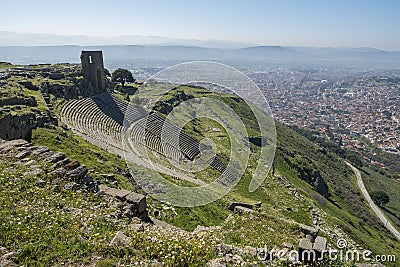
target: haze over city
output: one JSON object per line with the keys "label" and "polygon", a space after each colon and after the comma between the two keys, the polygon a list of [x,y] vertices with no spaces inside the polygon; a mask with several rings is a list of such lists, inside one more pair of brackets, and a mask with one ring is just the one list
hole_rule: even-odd
{"label": "haze over city", "polygon": [[246,1],[211,0],[195,1],[174,0],[170,1],[155,0],[149,1],[48,1],[50,0],[34,1],[21,0],[16,4],[11,1],[2,1],[1,6],[3,11],[0,20],[0,31],[64,35],[78,35],[108,37],[129,35],[156,36],[183,39],[214,40],[232,41],[256,45],[357,47],[371,47],[387,50],[400,50],[400,35],[397,34],[400,21],[398,14],[400,3],[394,0],[375,1],[371,0],[337,1],[322,1],[314,0],[292,1],[288,0],[278,1],[264,1],[260,0]]}

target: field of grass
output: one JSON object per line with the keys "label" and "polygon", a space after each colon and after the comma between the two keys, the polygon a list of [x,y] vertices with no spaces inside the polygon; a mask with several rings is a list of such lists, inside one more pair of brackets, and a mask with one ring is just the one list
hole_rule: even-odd
{"label": "field of grass", "polygon": [[[217,239],[212,232],[193,234],[183,232],[179,233],[150,227],[142,231],[138,231],[128,219],[117,219],[113,216],[114,208],[107,206],[101,198],[92,193],[68,191],[56,192],[52,190],[50,182],[43,188],[37,186],[37,180],[42,179],[49,182],[50,177],[46,174],[27,177],[22,175],[24,168],[8,169],[13,166],[13,161],[1,164],[0,173],[0,185],[2,189],[0,193],[0,239],[1,245],[16,253],[12,256],[12,260],[20,265],[31,266],[50,266],[94,264],[100,267],[107,263],[114,267],[117,262],[137,266],[155,261],[168,266],[194,266],[198,264],[203,264],[214,256],[213,245]],[[128,247],[108,245],[117,231],[122,231],[132,239]]]}
{"label": "field of grass", "polygon": [[390,219],[395,224],[399,230],[400,228],[400,182],[382,175],[372,170],[367,168],[363,168],[361,173],[363,176],[363,180],[366,187],[369,193],[376,191],[384,191],[389,195],[390,199],[389,203],[383,207],[383,210]]}
{"label": "field of grass", "polygon": [[[278,188],[284,186],[271,180],[266,188],[259,191],[256,195],[240,196],[241,189],[218,201],[202,207],[192,208],[175,208],[177,215],[173,216],[167,212],[166,221],[188,230],[192,230],[198,225],[222,225],[221,229],[210,232],[194,234],[183,232],[179,233],[147,228],[143,233],[131,228],[128,220],[115,220],[111,215],[114,209],[105,207],[100,197],[90,193],[63,191],[59,193],[53,192],[50,185],[39,189],[36,184],[39,179],[49,181],[50,177],[46,173],[36,177],[20,178],[25,169],[20,167],[11,173],[8,168],[14,163],[2,164],[1,186],[4,190],[0,194],[0,200],[3,208],[0,212],[2,220],[0,224],[3,235],[3,245],[11,250],[19,250],[13,260],[20,264],[26,264],[30,266],[41,265],[85,264],[100,258],[99,264],[119,261],[124,263],[158,261],[170,266],[189,266],[202,265],[215,256],[213,246],[221,242],[242,246],[249,245],[258,246],[275,244],[281,246],[284,241],[295,243],[300,233],[295,225],[280,219],[283,215],[267,206],[263,206],[261,212],[254,215],[234,216],[229,221],[224,220],[232,213],[226,208],[233,199],[254,202],[263,199],[264,195],[278,194],[282,202],[282,196]],[[62,151],[71,159],[78,160],[88,166],[92,173],[110,173],[115,167],[124,168],[124,161],[96,147],[68,131],[41,128],[34,131],[32,141],[36,145],[45,145],[56,151]],[[108,244],[119,229],[132,239],[132,244],[129,248],[119,247],[110,247]],[[118,180],[122,187],[130,189],[129,182],[119,175]],[[75,209],[79,210],[79,215],[62,210]],[[150,205],[158,205],[157,201],[148,198]],[[287,206],[292,201],[288,200]]]}
{"label": "field of grass", "polygon": [[[102,149],[79,137],[70,131],[67,131],[60,129],[39,128],[34,130],[32,136],[32,142],[36,145],[41,145],[48,146],[51,150],[58,151],[62,151],[67,157],[84,163],[93,174],[96,179],[101,180],[100,174],[105,174],[110,173],[115,174],[118,169],[123,172],[127,172],[128,171],[124,160]],[[122,175],[116,174],[116,178],[120,186],[125,189],[132,190],[133,186],[131,182],[127,181]]]}
{"label": "field of grass", "polygon": [[[144,233],[133,230],[127,220],[115,220],[109,216],[112,211],[101,205],[101,199],[90,193],[63,192],[59,194],[52,192],[49,186],[43,189],[36,187],[37,179],[50,179],[45,175],[20,180],[19,178],[24,169],[19,169],[14,173],[7,172],[7,176],[2,175],[1,184],[3,190],[0,197],[3,207],[1,216],[4,220],[1,225],[6,248],[19,251],[13,259],[20,264],[37,265],[58,265],[72,263],[90,263],[95,258],[103,259],[99,264],[118,261],[126,263],[133,262],[148,262],[154,259],[170,266],[183,266],[202,265],[214,256],[213,245],[222,242],[239,246],[282,246],[283,242],[289,242],[295,244],[300,234],[298,227],[281,219],[285,217],[278,206],[290,205],[295,209],[295,201],[283,192],[285,187],[271,177],[266,181],[266,187],[255,195],[240,196],[241,200],[252,202],[260,199],[266,202],[261,212],[253,215],[235,216],[225,221],[230,212],[225,208],[233,196],[237,196],[247,188],[238,189],[225,199],[202,207],[194,208],[176,208],[177,216],[170,222],[189,230],[199,225],[222,225],[222,228],[211,233],[189,234],[147,229]],[[114,157],[76,137],[67,137],[55,130],[50,130],[51,135],[44,135],[45,129],[38,129],[34,135],[35,144],[46,144],[58,150],[62,150],[72,159],[79,159],[98,172],[108,172],[111,166],[96,163],[97,157],[88,156],[99,152],[112,165],[120,163]],[[117,230],[123,230],[126,235],[132,238],[132,244],[129,248],[107,246]],[[81,213],[77,215],[59,211],[66,207],[79,209]],[[7,169],[11,164],[5,164],[2,168]],[[269,206],[272,200],[276,208]],[[56,136],[63,136],[60,141]],[[286,199],[287,203],[282,204]]]}

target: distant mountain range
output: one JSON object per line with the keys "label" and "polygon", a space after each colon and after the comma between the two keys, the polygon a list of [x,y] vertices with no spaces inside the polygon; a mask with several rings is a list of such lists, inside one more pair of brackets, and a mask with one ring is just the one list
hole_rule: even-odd
{"label": "distant mountain range", "polygon": [[239,48],[256,45],[253,43],[216,40],[207,40],[185,39],[181,39],[157,36],[126,35],[109,37],[99,36],[71,35],[71,36],[48,34],[21,33],[6,31],[0,31],[0,46],[48,46],[71,45],[89,46],[98,45],[161,45],[168,46],[173,45],[179,46],[183,45],[188,46],[192,46],[216,48]]}
{"label": "distant mountain range", "polygon": [[[80,62],[79,56],[82,50],[103,50],[105,62],[133,61],[155,61],[172,60],[178,61],[201,60],[208,60],[224,62],[239,62],[249,64],[260,64],[276,63],[290,65],[294,64],[298,65],[302,64],[320,66],[329,66],[367,68],[400,68],[400,51],[386,51],[369,47],[355,48],[308,47],[257,46],[241,43],[218,41],[183,40],[160,37],[130,36],[121,36],[113,38],[101,37],[48,35],[38,34],[24,34],[8,32],[0,32],[0,61],[6,61],[18,64],[67,62]],[[82,45],[96,43],[102,45]],[[65,45],[78,43],[81,45]],[[125,44],[116,45],[120,42]]]}

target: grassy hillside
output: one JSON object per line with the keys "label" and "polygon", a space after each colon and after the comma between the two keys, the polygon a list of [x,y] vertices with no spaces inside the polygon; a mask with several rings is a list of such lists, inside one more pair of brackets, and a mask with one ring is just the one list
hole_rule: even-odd
{"label": "grassy hillside", "polygon": [[[276,159],[277,169],[290,181],[297,187],[304,191],[308,196],[312,197],[315,205],[324,210],[326,216],[325,220],[328,226],[328,232],[338,226],[346,232],[350,237],[361,245],[379,253],[387,253],[391,251],[398,254],[399,248],[399,243],[383,226],[378,220],[368,206],[357,187],[355,176],[342,160],[333,153],[328,151],[322,151],[304,137],[283,126],[278,124],[278,141],[284,146],[279,148]],[[331,196],[325,198],[310,188],[309,185],[303,182],[302,172],[292,167],[289,162],[297,157],[308,159],[309,168],[319,171],[321,175],[327,182]],[[281,150],[283,147],[295,154],[287,153]]]}
{"label": "grassy hillside", "polygon": [[[358,189],[355,176],[351,169],[347,167],[343,159],[338,156],[335,151],[320,147],[295,131],[277,122],[277,151],[275,159],[275,173],[282,175],[284,179],[301,193],[305,198],[300,206],[292,191],[285,187],[285,183],[275,181],[276,177],[268,174],[265,184],[254,193],[249,193],[247,189],[252,168],[248,168],[244,176],[232,192],[228,194],[227,198],[238,199],[251,202],[262,201],[264,210],[276,209],[281,217],[293,219],[298,222],[311,224],[310,213],[306,208],[313,205],[326,212],[326,230],[332,234],[337,226],[343,229],[350,237],[362,246],[381,253],[391,251],[398,253],[400,247],[398,241],[391,236],[371,210]],[[254,117],[249,107],[242,101],[230,96],[195,88],[184,88],[185,98],[204,96],[211,97],[221,100],[237,112],[246,125],[250,135],[256,136],[257,128]],[[210,138],[219,145],[221,138],[217,138],[204,130],[215,126],[203,120],[201,126],[196,122],[186,125],[186,130],[198,138]],[[171,91],[161,99],[161,103],[173,106],[177,105],[182,94],[181,89]],[[249,166],[255,166],[258,148],[252,145],[253,151]],[[160,104],[158,110],[165,111]],[[398,193],[393,192],[394,200]],[[324,188],[320,189],[322,183]],[[285,194],[288,190],[290,194]]]}
{"label": "grassy hillside", "polygon": [[[0,167],[0,205],[0,229],[1,235],[0,244],[9,250],[15,252],[8,258],[19,265],[37,266],[114,266],[118,263],[144,265],[161,262],[168,266],[185,266],[197,264],[203,264],[213,256],[213,247],[209,244],[215,244],[216,240],[213,233],[208,232],[195,234],[165,230],[154,227],[146,227],[143,231],[138,228],[138,220],[133,221],[126,218],[119,218],[115,216],[116,208],[96,194],[79,190],[66,190],[58,191],[52,188],[51,181],[52,177],[47,173],[31,176],[23,175],[27,168],[15,164],[16,160],[5,157],[0,157],[2,163]],[[123,231],[126,236],[130,238],[130,247],[108,245],[118,231]],[[95,148],[88,146],[81,146],[80,151],[84,154],[91,154]],[[39,181],[45,181],[45,186],[38,186]],[[111,156],[102,150],[102,157]],[[41,168],[46,169],[46,164],[39,164]],[[68,181],[64,181],[60,185],[61,189]],[[75,137],[70,137],[75,141],[82,141]],[[68,154],[75,153],[72,148]],[[91,164],[89,160],[84,163]],[[35,140],[40,140],[37,135]]]}
{"label": "grassy hillside", "polygon": [[400,182],[382,175],[372,170],[367,168],[362,169],[363,180],[366,187],[369,192],[378,191],[382,191],[386,192],[390,196],[390,200],[388,204],[383,207],[383,210],[386,214],[394,223],[400,229]]}
{"label": "grassy hillside", "polygon": [[[250,176],[245,176],[234,190],[221,200],[203,207],[191,208],[175,208],[176,215],[169,209],[165,211],[164,220],[188,230],[192,230],[198,225],[221,225],[222,227],[203,237],[211,244],[225,243],[243,247],[248,245],[256,247],[263,246],[273,247],[287,242],[295,244],[301,235],[298,227],[291,220],[311,225],[310,206],[324,211],[322,230],[341,228],[360,244],[378,253],[398,251],[397,243],[389,240],[386,233],[378,232],[351,214],[350,210],[340,208],[316,193],[308,183],[298,177],[295,171],[286,166],[285,159],[277,153],[275,172],[284,176],[284,181],[270,174],[262,187],[253,194],[246,191]],[[72,237],[80,233],[73,228],[75,224],[84,223],[86,215],[76,221],[76,217],[61,216],[63,231],[59,229],[58,222],[50,220],[49,225],[55,225],[49,230],[50,240],[40,234],[45,230],[32,221],[33,227],[23,220],[22,227],[33,228],[31,233],[17,242],[12,236],[24,230],[20,227],[14,227],[3,225],[3,233],[6,233],[7,241],[4,245],[9,248],[24,247],[23,251],[28,250],[15,258],[16,262],[38,264],[38,259],[49,264],[75,262],[87,263],[92,261],[93,255],[103,259],[110,259],[111,263],[117,258],[125,262],[129,262],[132,251],[124,249],[110,250],[107,245],[111,240],[115,232],[122,229],[126,235],[142,241],[140,234],[129,228],[130,222],[122,220],[112,224],[101,221],[109,209],[102,209],[93,213],[91,206],[98,206],[101,200],[95,196],[71,193],[54,194],[49,188],[37,190],[36,183],[39,178],[46,179],[46,175],[29,179],[22,184],[11,183],[12,179],[25,170],[19,169],[2,181],[3,187],[10,190],[2,190],[3,210],[3,218],[7,218],[6,214],[13,214],[16,221],[37,212],[33,204],[39,199],[51,198],[51,206],[61,201],[63,206],[83,209],[89,218],[89,213],[96,214],[90,225],[95,224],[97,230],[90,239],[97,245],[89,247],[83,242],[69,244],[55,243],[54,234],[60,237],[68,233]],[[33,140],[35,144],[46,144],[54,150],[62,150],[68,157],[82,161],[91,169],[99,173],[109,173],[116,167],[124,168],[123,161],[105,151],[94,146],[71,133],[56,129],[39,129],[34,131]],[[155,254],[170,249],[167,244],[178,244],[183,247],[193,246],[190,237],[182,233],[179,239],[174,239],[167,233],[149,230],[146,235],[157,236],[163,243],[163,248],[148,244],[147,250],[141,242],[134,246],[134,254],[136,258],[162,260]],[[241,216],[236,215],[225,220],[231,213],[226,206],[233,200],[251,202],[262,201],[263,205],[259,213]],[[284,126],[278,125],[278,133],[286,136],[286,142],[293,142],[293,138],[307,144],[307,140]],[[20,186],[33,192],[37,192],[24,201],[24,205],[18,206],[16,212],[10,212],[15,208],[13,204],[24,196],[17,194],[10,194],[10,192],[22,192]],[[207,245],[196,252],[192,262],[199,262],[214,257]],[[132,188],[122,176],[118,176],[122,187]],[[29,244],[34,239],[44,253],[43,254]],[[56,218],[57,208],[46,207]],[[323,233],[334,245],[334,240],[327,231]],[[150,205],[156,206],[162,204],[150,199]],[[300,197],[294,194],[295,187],[300,193]],[[49,246],[58,247],[53,251],[49,251]],[[6,170],[10,165],[1,165]],[[177,261],[165,261],[171,264]],[[286,187],[289,182],[292,188]],[[382,246],[383,242],[390,246]],[[190,262],[185,258],[186,264]]]}
{"label": "grassy hillside", "polygon": [[[2,236],[0,245],[14,252],[12,260],[21,265],[33,266],[68,265],[115,266],[117,262],[122,264],[178,266],[203,266],[210,260],[217,257],[215,251],[219,246],[232,245],[241,248],[250,247],[284,247],[286,242],[296,246],[302,235],[299,224],[312,225],[316,222],[321,228],[321,235],[327,237],[331,247],[336,248],[336,238],[345,238],[351,246],[370,250],[375,254],[394,254],[400,259],[400,245],[374,216],[358,189],[353,172],[335,152],[317,145],[298,132],[277,122],[277,149],[272,172],[265,173],[266,179],[255,192],[250,193],[248,189],[260,152],[260,147],[251,143],[249,161],[243,176],[233,190],[219,200],[204,206],[192,208],[173,207],[147,196],[149,214],[182,229],[166,228],[148,225],[135,219],[131,220],[114,216],[117,208],[98,195],[90,192],[58,191],[52,189],[48,163],[37,163],[45,172],[31,176],[23,176],[28,166],[18,163],[17,159],[4,156],[0,157],[0,228]],[[130,175],[123,159],[93,145],[63,127],[39,128],[33,131],[32,144],[48,146],[52,151],[61,151],[72,160],[77,160],[86,165],[95,179],[104,183],[109,183],[101,174],[114,174],[119,188],[141,192]],[[156,106],[156,111],[165,114],[173,107],[178,105],[182,99],[204,96],[220,100],[233,109],[244,123],[249,137],[260,136],[259,129],[249,106],[235,96],[217,93],[194,87],[181,87],[166,94]],[[230,142],[226,132],[221,125],[210,119],[201,118],[187,123],[184,128],[187,133],[199,139],[208,138],[214,141],[222,159],[229,160]],[[363,168],[367,189],[384,188],[392,198],[386,208],[391,219],[398,224],[398,185],[370,170]],[[261,207],[251,213],[240,215],[228,210],[229,203],[238,202],[253,203],[262,202]],[[123,231],[131,240],[128,246],[111,246],[110,243],[117,231]],[[198,178],[207,181],[215,179],[216,171],[207,169],[198,174]],[[217,226],[204,231],[192,232],[198,226]],[[249,264],[255,261],[254,257],[242,255],[244,260]],[[137,102],[147,104],[151,101],[144,96]],[[43,187],[37,186],[40,179],[49,182]],[[345,266],[353,263],[335,263],[335,266]],[[178,181],[187,186],[188,181]],[[164,176],[173,182],[172,177]]]}

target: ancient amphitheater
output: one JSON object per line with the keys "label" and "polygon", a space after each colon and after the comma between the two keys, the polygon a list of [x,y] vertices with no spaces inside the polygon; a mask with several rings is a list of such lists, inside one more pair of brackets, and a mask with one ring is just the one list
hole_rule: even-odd
{"label": "ancient amphitheater", "polygon": [[[130,104],[108,93],[102,93],[94,96],[80,99],[74,99],[67,101],[60,109],[61,121],[67,125],[76,133],[88,141],[117,155],[124,157],[125,153],[122,141],[122,135],[124,124],[124,119],[129,121],[130,129],[130,134],[129,141],[136,147],[142,149],[148,149],[164,157],[178,162],[199,160],[201,153],[209,148],[204,144],[186,133],[164,117],[164,116],[156,112],[148,114],[141,106]],[[205,184],[203,182],[195,179],[193,175],[161,166],[157,166],[156,162],[152,167],[156,166],[158,171],[180,179],[184,179],[199,185]],[[206,164],[223,174],[228,180],[233,179],[232,175],[218,156],[209,159]]]}

